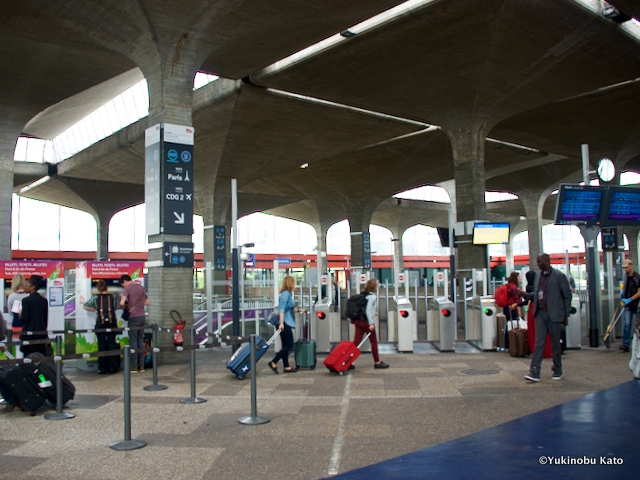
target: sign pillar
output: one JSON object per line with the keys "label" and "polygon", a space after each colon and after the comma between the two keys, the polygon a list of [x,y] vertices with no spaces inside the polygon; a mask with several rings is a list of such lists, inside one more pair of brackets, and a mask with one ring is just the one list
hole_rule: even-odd
{"label": "sign pillar", "polygon": [[[146,228],[149,244],[149,261],[145,264],[148,269],[149,320],[163,326],[169,326],[173,323],[169,316],[169,311],[175,309],[189,322],[192,317],[193,246],[191,237],[193,233],[193,199],[194,161],[193,155],[195,132],[193,126],[159,123],[145,130],[145,184]],[[162,339],[161,343],[169,344],[169,339]]]}

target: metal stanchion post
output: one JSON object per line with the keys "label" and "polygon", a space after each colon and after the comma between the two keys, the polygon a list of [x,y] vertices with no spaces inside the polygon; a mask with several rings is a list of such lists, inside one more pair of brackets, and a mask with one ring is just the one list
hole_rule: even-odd
{"label": "metal stanchion post", "polygon": [[252,334],[250,337],[250,367],[251,371],[250,375],[251,381],[251,416],[242,417],[238,419],[239,423],[247,425],[258,425],[270,422],[270,418],[263,416],[257,416],[257,400],[256,371],[256,335]]}
{"label": "metal stanchion post", "polygon": [[131,420],[130,416],[131,412],[131,399],[130,376],[130,347],[124,347],[124,436],[124,440],[113,442],[109,445],[110,448],[121,451],[124,450],[131,450],[140,448],[146,446],[146,442],[142,440],[131,440]]}
{"label": "metal stanchion post", "polygon": [[67,412],[62,412],[63,407],[62,382],[62,335],[58,335],[56,338],[56,356],[54,357],[56,364],[56,392],[57,396],[56,401],[56,413],[45,414],[44,417],[47,420],[60,420],[74,418],[75,414]]}
{"label": "metal stanchion post", "polygon": [[[190,353],[190,365],[191,395],[190,397],[181,399],[180,402],[184,404],[192,404],[203,403],[207,401],[206,399],[200,397],[196,397],[196,389],[195,366],[195,358],[196,352],[193,348]],[[195,345],[195,329],[193,326],[190,330],[191,347]]]}
{"label": "metal stanchion post", "polygon": [[152,329],[152,385],[150,385],[143,387],[143,390],[148,391],[158,391],[163,390],[169,388],[164,385],[158,385],[157,380],[157,334],[158,328],[156,324],[152,324]]}

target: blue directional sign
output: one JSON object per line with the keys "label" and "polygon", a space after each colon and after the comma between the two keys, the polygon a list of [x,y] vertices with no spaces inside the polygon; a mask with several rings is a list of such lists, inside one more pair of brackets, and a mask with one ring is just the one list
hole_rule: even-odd
{"label": "blue directional sign", "polygon": [[287,257],[276,258],[277,262],[278,260],[279,265],[290,265],[291,263],[291,258]]}
{"label": "blue directional sign", "polygon": [[194,251],[193,243],[179,242],[165,242],[163,245],[163,251],[164,267],[179,267],[192,268],[194,264],[194,260],[193,249]]}
{"label": "blue directional sign", "polygon": [[165,153],[164,158],[161,177],[162,185],[162,208],[163,214],[162,233],[169,234],[191,235],[193,231],[193,206],[194,202],[193,173],[193,149],[194,131],[193,127],[181,125],[164,124],[162,134],[162,148]]}
{"label": "blue directional sign", "polygon": [[223,225],[214,225],[214,258],[215,270],[224,271],[226,270],[226,227]]}
{"label": "blue directional sign", "polygon": [[370,233],[366,232],[362,233],[363,257],[363,266],[366,270],[371,268],[371,250]]}

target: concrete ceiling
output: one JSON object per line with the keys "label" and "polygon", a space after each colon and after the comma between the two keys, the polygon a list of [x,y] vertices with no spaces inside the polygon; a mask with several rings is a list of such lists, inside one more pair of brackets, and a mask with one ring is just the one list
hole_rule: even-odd
{"label": "concrete ceiling", "polygon": [[282,70],[266,70],[251,77],[253,81],[263,85],[435,124],[448,128],[469,124],[490,126],[510,116],[559,100],[640,77],[640,48],[614,23],[594,15],[571,0],[558,0],[551,2],[518,2],[516,6],[512,0],[449,0],[429,3],[421,9],[369,32],[353,36],[323,54],[297,62]]}
{"label": "concrete ceiling", "polygon": [[[201,69],[229,78],[241,78],[301,49],[398,4],[401,0],[356,0],[345,3],[337,0],[300,2],[293,0],[264,0],[259,3],[242,0],[161,2],[148,0],[3,0],[0,19],[0,70],[11,74],[0,75],[0,104],[3,109],[20,112],[23,125],[44,110],[72,96],[111,79],[111,88],[125,90],[130,84],[126,76],[116,79],[120,75],[136,67],[136,60],[157,55],[159,64],[166,58],[175,58],[174,53],[186,40],[193,45],[192,74]],[[101,95],[96,91],[96,97],[72,107],[86,115],[92,111],[94,102]],[[32,125],[26,130],[49,135],[57,129],[52,125],[43,126],[44,120],[40,119],[39,129]],[[51,119],[52,124],[61,115],[59,110]]]}
{"label": "concrete ceiling", "polygon": [[[401,2],[364,0],[351,2],[223,1],[211,5],[189,0],[179,3],[121,0],[117,2],[9,0],[0,18],[0,69],[0,104],[18,109],[30,134],[50,137],[141,76],[133,60],[142,56],[141,45],[153,45],[161,53],[175,48],[175,39],[190,31],[198,67],[234,80],[246,77],[251,83],[222,79],[194,92],[195,173],[206,188],[227,189],[230,178],[239,178],[242,213],[264,210],[316,224],[328,225],[344,218],[354,207],[375,210],[373,221],[390,225],[441,224],[441,208],[428,203],[425,211],[388,202],[393,194],[413,187],[450,181],[454,176],[451,145],[445,132],[460,127],[481,128],[498,141],[485,143],[487,189],[519,193],[549,189],[561,181],[580,176],[580,143],[590,143],[594,158],[607,155],[626,168],[640,167],[639,119],[636,104],[640,86],[640,44],[611,21],[593,14],[572,0],[548,2],[500,0],[437,0],[372,30],[349,37],[307,59],[264,69],[271,63]],[[134,204],[143,201],[143,140],[146,118],[57,165],[62,201],[96,207],[87,188],[72,201],[64,178],[91,182],[101,180],[134,193]],[[507,205],[490,204],[488,215],[519,220],[525,211],[520,201]],[[55,182],[29,193],[56,201]],[[270,90],[266,87],[310,97],[302,98]]]}

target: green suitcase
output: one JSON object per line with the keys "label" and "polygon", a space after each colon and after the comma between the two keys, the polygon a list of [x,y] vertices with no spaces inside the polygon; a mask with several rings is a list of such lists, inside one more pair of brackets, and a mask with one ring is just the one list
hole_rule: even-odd
{"label": "green suitcase", "polygon": [[295,359],[296,367],[300,368],[313,370],[316,365],[316,343],[311,337],[310,313],[307,313],[307,317],[303,325],[302,332],[302,337],[295,345]]}
{"label": "green suitcase", "polygon": [[295,345],[295,363],[298,368],[309,369],[313,370],[316,365],[316,342],[313,340],[298,340]]}

